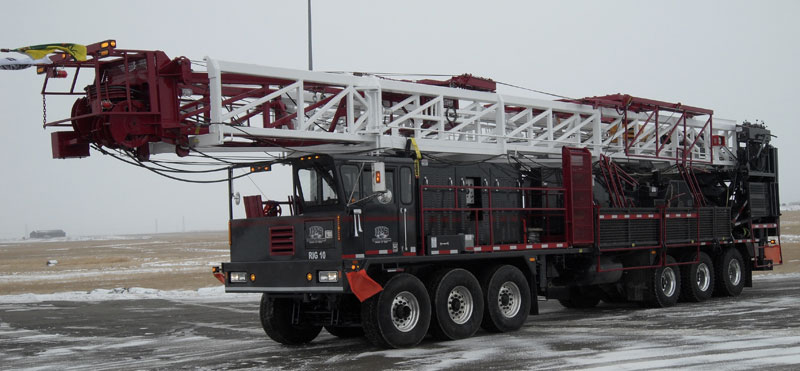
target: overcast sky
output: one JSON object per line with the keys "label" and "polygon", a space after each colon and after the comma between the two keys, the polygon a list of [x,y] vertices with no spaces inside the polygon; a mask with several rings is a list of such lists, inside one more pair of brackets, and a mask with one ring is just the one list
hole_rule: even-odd
{"label": "overcast sky", "polygon": [[[799,101],[800,68],[800,2],[792,1],[602,1],[334,1],[316,0],[313,4],[314,30],[314,66],[316,70],[452,74],[470,73],[509,83],[573,97],[601,95],[619,92],[713,109],[716,117],[739,120],[763,120],[778,138],[773,141],[780,148],[781,202],[800,201],[800,147],[792,139],[800,137],[800,124],[791,116]],[[0,174],[0,238],[20,238],[26,230],[60,228],[73,235],[144,233],[182,230],[226,229],[227,198],[225,185],[195,185],[172,181],[93,152],[90,158],[75,160],[52,160],[49,131],[42,130],[41,78],[32,70],[0,71]],[[139,1],[131,2],[99,1],[20,1],[4,3],[0,48],[10,48],[52,42],[90,43],[114,37],[120,48],[164,50],[172,58],[183,55],[198,61],[207,55],[219,59],[301,69],[307,68],[306,39],[306,1]],[[69,117],[71,100],[47,100],[49,120]],[[284,192],[261,186],[269,196],[284,198]],[[275,176],[271,183],[285,186],[286,177]]]}

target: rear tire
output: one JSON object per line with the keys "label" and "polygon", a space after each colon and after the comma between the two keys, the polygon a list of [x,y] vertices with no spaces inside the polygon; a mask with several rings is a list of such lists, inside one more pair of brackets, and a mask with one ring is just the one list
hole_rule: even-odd
{"label": "rear tire", "polygon": [[347,327],[327,325],[323,327],[331,334],[339,338],[353,338],[360,337],[364,336],[364,331],[362,327]]}
{"label": "rear tire", "polygon": [[260,308],[260,318],[262,326],[268,336],[275,341],[287,345],[296,345],[308,343],[315,339],[321,331],[322,326],[318,326],[303,324],[296,325],[292,323],[292,316],[294,305],[294,300],[289,298],[274,298],[265,293],[262,296]]}
{"label": "rear tire", "polygon": [[715,282],[715,273],[713,261],[706,253],[700,252],[698,263],[689,265],[683,266],[681,270],[681,281],[682,285],[680,299],[681,301],[696,302],[701,302],[710,298],[714,290]]}
{"label": "rear tire", "polygon": [[[648,270],[650,274],[647,281],[647,297],[644,303],[646,306],[656,308],[670,307],[676,304],[680,295],[680,291],[681,285],[680,281],[681,275],[677,265],[668,265],[666,266]],[[676,260],[670,256],[667,256],[667,264],[675,264]]]}
{"label": "rear tire", "polygon": [[466,270],[458,268],[442,272],[432,280],[429,289],[432,305],[432,316],[430,329],[434,337],[441,340],[455,340],[471,337],[479,328],[483,319],[484,305],[484,300],[480,284],[473,274]]}
{"label": "rear tire", "polygon": [[395,348],[410,347],[418,344],[427,335],[431,317],[431,302],[425,287],[419,279],[410,274],[402,273],[391,278],[385,285],[382,291],[362,303],[362,323],[365,335],[371,342],[377,346],[385,348]]}
{"label": "rear tire", "polygon": [[503,265],[485,272],[481,279],[485,302],[484,314],[481,326],[488,331],[495,332],[507,332],[519,329],[525,322],[530,311],[531,299],[529,285],[523,273],[516,267],[509,265]]}
{"label": "rear tire", "polygon": [[715,278],[716,278],[714,294],[720,296],[736,296],[740,295],[744,287],[744,263],[740,252],[735,248],[727,248],[721,255],[715,268]]}

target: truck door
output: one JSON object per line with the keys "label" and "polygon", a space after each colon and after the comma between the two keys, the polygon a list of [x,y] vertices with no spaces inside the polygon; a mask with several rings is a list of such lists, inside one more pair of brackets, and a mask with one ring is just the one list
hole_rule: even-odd
{"label": "truck door", "polygon": [[[403,242],[400,238],[399,228],[401,220],[395,178],[396,170],[387,166],[384,173],[387,190],[391,195],[390,199],[378,197],[373,197],[363,203],[361,210],[361,221],[363,233],[364,250],[366,255],[390,255],[402,253],[401,248]],[[366,168],[361,175],[361,185],[362,195],[372,195],[372,172]]]}
{"label": "truck door", "polygon": [[396,188],[398,192],[397,198],[397,202],[399,206],[399,222],[398,229],[400,236],[400,249],[403,255],[416,255],[417,247],[417,228],[415,194],[416,184],[412,168],[407,166],[398,167],[398,180]]}

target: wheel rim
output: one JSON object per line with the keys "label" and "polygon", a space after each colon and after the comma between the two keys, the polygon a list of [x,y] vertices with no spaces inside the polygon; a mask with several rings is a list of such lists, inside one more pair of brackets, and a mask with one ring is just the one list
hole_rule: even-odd
{"label": "wheel rim", "polygon": [[702,292],[704,292],[708,290],[710,286],[711,280],[711,274],[708,265],[704,263],[700,263],[697,268],[696,277],[696,281],[698,289]]}
{"label": "wheel rim", "polygon": [[676,278],[674,270],[670,267],[666,267],[662,270],[661,277],[661,289],[663,293],[666,297],[671,297],[675,294],[676,288]]}
{"label": "wheel rim", "polygon": [[474,305],[472,295],[466,287],[462,286],[457,286],[450,291],[447,303],[448,313],[451,320],[457,324],[464,324],[471,318]]}
{"label": "wheel rim", "polygon": [[728,274],[730,283],[735,286],[738,285],[741,279],[741,267],[739,261],[736,259],[731,259],[728,265]]}
{"label": "wheel rim", "polygon": [[509,281],[500,286],[498,297],[498,304],[502,315],[507,318],[512,318],[517,315],[521,307],[521,293],[519,287],[513,282]]}
{"label": "wheel rim", "polygon": [[394,298],[390,310],[391,311],[390,315],[393,323],[396,329],[402,332],[408,332],[414,329],[419,321],[420,315],[420,306],[417,297],[408,291],[399,292]]}

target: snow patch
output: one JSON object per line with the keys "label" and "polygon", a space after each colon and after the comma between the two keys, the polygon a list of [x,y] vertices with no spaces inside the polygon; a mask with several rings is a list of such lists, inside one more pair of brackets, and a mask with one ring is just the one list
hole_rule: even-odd
{"label": "snow patch", "polygon": [[796,278],[800,278],[800,273],[782,273],[778,274],[770,273],[763,273],[759,274],[753,274],[753,280],[782,280],[786,279],[787,280]]}
{"label": "snow patch", "polygon": [[796,211],[800,210],[800,202],[794,202],[790,203],[785,203],[780,205],[780,210],[783,211]]}
{"label": "snow patch", "polygon": [[800,242],[800,235],[790,234],[784,234],[780,235],[781,243],[785,243],[790,242],[788,243],[796,242]]}
{"label": "snow patch", "polygon": [[109,241],[132,240],[148,240],[153,237],[149,235],[102,235],[98,236],[72,236],[44,239],[32,238],[4,239],[0,240],[1,245],[12,244],[38,243],[61,242],[70,242],[93,241]]}
{"label": "snow patch", "polygon": [[195,291],[189,290],[161,290],[136,287],[128,288],[96,289],[89,292],[78,291],[49,294],[34,294],[0,295],[0,302],[7,303],[35,303],[51,301],[74,301],[89,302],[121,300],[157,299],[179,301],[197,301],[218,303],[223,302],[251,302],[260,300],[260,293],[238,293],[234,295],[225,293],[224,286],[211,287],[201,288]]}

